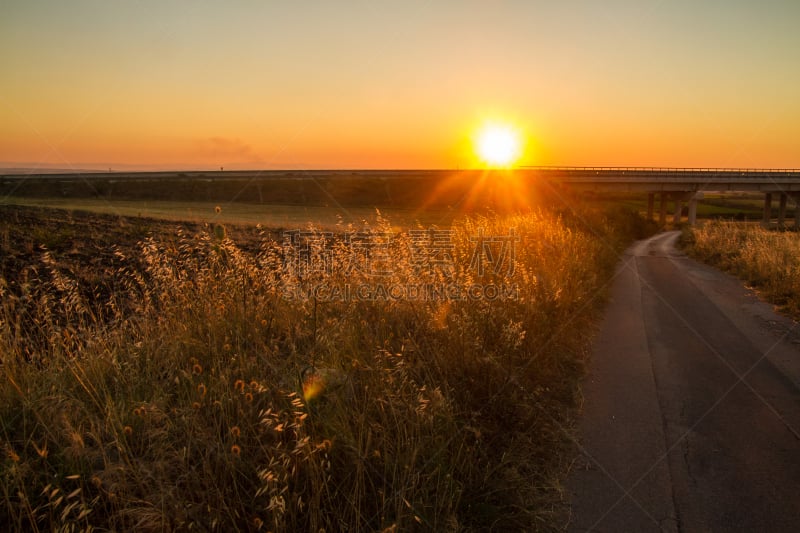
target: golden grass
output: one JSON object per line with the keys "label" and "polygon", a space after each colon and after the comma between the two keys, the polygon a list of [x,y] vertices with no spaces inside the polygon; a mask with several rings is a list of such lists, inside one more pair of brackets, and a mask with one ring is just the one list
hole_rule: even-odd
{"label": "golden grass", "polygon": [[[560,479],[571,459],[571,429],[591,326],[602,301],[603,288],[625,238],[606,217],[595,214],[590,226],[602,232],[599,237],[584,231],[579,223],[541,211],[519,216],[466,218],[453,226],[454,279],[466,284],[511,283],[519,289],[516,299],[328,301],[285,297],[287,288],[302,282],[284,269],[282,245],[265,235],[259,254],[245,253],[221,231],[179,235],[173,243],[149,238],[140,243],[140,254],[116,273],[107,299],[92,299],[44,252],[41,266],[24,273],[25,282],[12,286],[0,278],[0,372],[1,522],[12,530],[122,530],[405,531],[528,530],[557,529],[565,524]],[[514,272],[476,274],[468,268],[475,234],[506,235],[512,227],[520,238]],[[442,280],[442,271],[414,271],[402,236],[396,236],[389,281],[396,284]],[[337,268],[307,278],[331,284],[375,281]],[[330,260],[339,267],[351,259],[336,243]]]}
{"label": "golden grass", "polygon": [[688,254],[698,259],[732,273],[753,286],[771,302],[776,304],[795,318],[800,318],[800,233],[768,230],[754,224],[718,221],[710,222],[699,228],[691,228],[685,236]]}

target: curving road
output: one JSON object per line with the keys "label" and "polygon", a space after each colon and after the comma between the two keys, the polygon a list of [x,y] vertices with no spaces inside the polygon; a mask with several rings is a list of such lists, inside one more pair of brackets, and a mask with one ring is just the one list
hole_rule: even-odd
{"label": "curving road", "polygon": [[581,457],[575,462],[567,487],[573,500],[570,531],[632,532],[637,531],[741,531],[800,532],[800,326],[776,314],[734,278],[692,260],[674,249],[679,232],[667,232],[635,244],[625,253],[615,279],[606,316],[594,344],[591,368],[584,384],[584,411],[580,426]]}

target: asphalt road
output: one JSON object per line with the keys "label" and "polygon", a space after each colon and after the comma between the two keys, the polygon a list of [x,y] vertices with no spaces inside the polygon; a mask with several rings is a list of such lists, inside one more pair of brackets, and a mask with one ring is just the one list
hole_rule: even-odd
{"label": "asphalt road", "polygon": [[673,247],[679,233],[670,231],[633,245],[626,253],[618,269],[606,315],[594,345],[592,363],[584,387],[584,410],[580,426],[581,457],[576,461],[567,485],[573,502],[570,531],[632,532],[637,531],[737,531],[800,532],[800,327],[775,313],[736,279],[685,257]]}

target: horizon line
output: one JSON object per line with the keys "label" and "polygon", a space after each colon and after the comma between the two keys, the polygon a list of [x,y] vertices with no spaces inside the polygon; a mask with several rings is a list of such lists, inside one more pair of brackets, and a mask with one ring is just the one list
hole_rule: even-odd
{"label": "horizon line", "polygon": [[285,174],[350,173],[354,174],[363,173],[371,174],[384,172],[397,173],[437,172],[487,172],[532,171],[541,170],[550,171],[595,170],[599,171],[684,172],[800,172],[800,167],[733,167],[623,166],[595,165],[587,166],[565,165],[523,165],[510,167],[431,168],[303,168],[236,169],[224,170],[224,168],[210,170],[186,168],[176,169],[145,170],[104,170],[85,168],[66,169],[62,168],[0,167],[0,171],[5,177],[46,175],[65,176],[88,174],[109,176],[139,174],[189,174],[216,175],[220,176],[242,174]]}

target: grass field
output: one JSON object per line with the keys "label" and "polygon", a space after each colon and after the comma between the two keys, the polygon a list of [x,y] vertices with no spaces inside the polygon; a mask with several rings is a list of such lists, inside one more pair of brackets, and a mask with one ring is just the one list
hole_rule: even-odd
{"label": "grass field", "polygon": [[[715,218],[745,220],[760,220],[762,216],[763,204],[763,196],[744,193],[705,193],[705,199],[698,201],[697,212],[698,218]],[[644,193],[636,193],[614,194],[609,193],[603,196],[600,201],[621,207],[646,215],[647,209],[647,199]],[[787,213],[789,217],[793,217],[794,207],[790,204]],[[672,204],[671,201],[668,205],[668,219],[672,216]],[[684,206],[684,216],[687,215],[688,206]],[[656,201],[656,212],[659,205]]]}
{"label": "grass field", "polygon": [[[300,228],[310,224],[322,228],[333,228],[340,225],[355,224],[360,225],[365,221],[375,221],[377,208],[359,206],[350,207],[271,205],[226,202],[211,202],[113,200],[90,198],[71,199],[51,198],[28,198],[11,196],[2,200],[1,204],[57,208],[70,211],[80,210],[94,213],[127,217],[137,217],[164,220],[246,225],[261,225],[274,228]],[[445,209],[422,210],[382,207],[379,211],[398,228],[419,225],[426,227],[433,225],[448,226],[457,215],[454,211]],[[222,208],[218,214],[216,207]]]}
{"label": "grass field", "polygon": [[[421,209],[391,207],[333,206],[266,204],[234,202],[134,200],[88,198],[24,197],[8,196],[0,200],[0,205],[12,205],[56,208],[71,211],[78,210],[107,215],[212,224],[259,225],[270,228],[300,228],[310,224],[318,228],[331,229],[340,228],[349,224],[361,225],[365,222],[375,223],[378,211],[387,220],[391,221],[395,230],[417,226],[425,227],[436,226],[446,227],[463,214],[457,209],[443,206]],[[763,199],[740,195],[707,195],[706,199],[698,203],[698,217],[746,220],[760,220],[762,215]],[[605,195],[598,201],[608,209],[619,208],[646,215],[646,199],[638,195]],[[788,210],[789,219],[793,216],[793,209]]]}
{"label": "grass field", "polygon": [[[408,531],[559,530],[569,521],[561,482],[573,455],[572,433],[587,348],[617,254],[643,225],[631,214],[581,210],[579,218],[538,209],[525,214],[460,217],[449,227],[443,265],[431,254],[420,267],[407,231],[398,232],[390,219],[355,228],[388,239],[379,278],[365,268],[353,269],[353,252],[340,237],[317,249],[330,268],[297,271],[280,234],[249,227],[181,223],[14,206],[0,206],[0,354],[0,444],[3,448],[0,522],[15,530],[137,530]],[[474,252],[476,236],[516,236],[514,269],[475,271]],[[464,297],[380,297],[379,286],[406,287],[423,283],[468,287],[513,286],[501,299],[481,289]],[[350,300],[323,297],[306,289],[357,285],[372,290]]]}
{"label": "grass field", "polygon": [[10,197],[73,200],[91,199],[130,202],[197,202],[217,204],[223,198],[226,204],[242,204],[333,207],[340,208],[373,207],[415,210],[421,207],[434,211],[456,209],[470,203],[488,204],[514,202],[520,198],[524,205],[530,198],[530,191],[546,185],[504,170],[467,171],[424,170],[399,172],[393,171],[352,172],[348,171],[250,172],[201,173],[129,174],[16,177],[0,177],[0,199]]}
{"label": "grass field", "polygon": [[736,275],[754,287],[768,300],[796,319],[800,319],[800,236],[797,232],[769,230],[763,228],[759,225],[727,221],[714,221],[705,223],[702,227],[687,229],[683,239],[687,252],[693,257]]}

